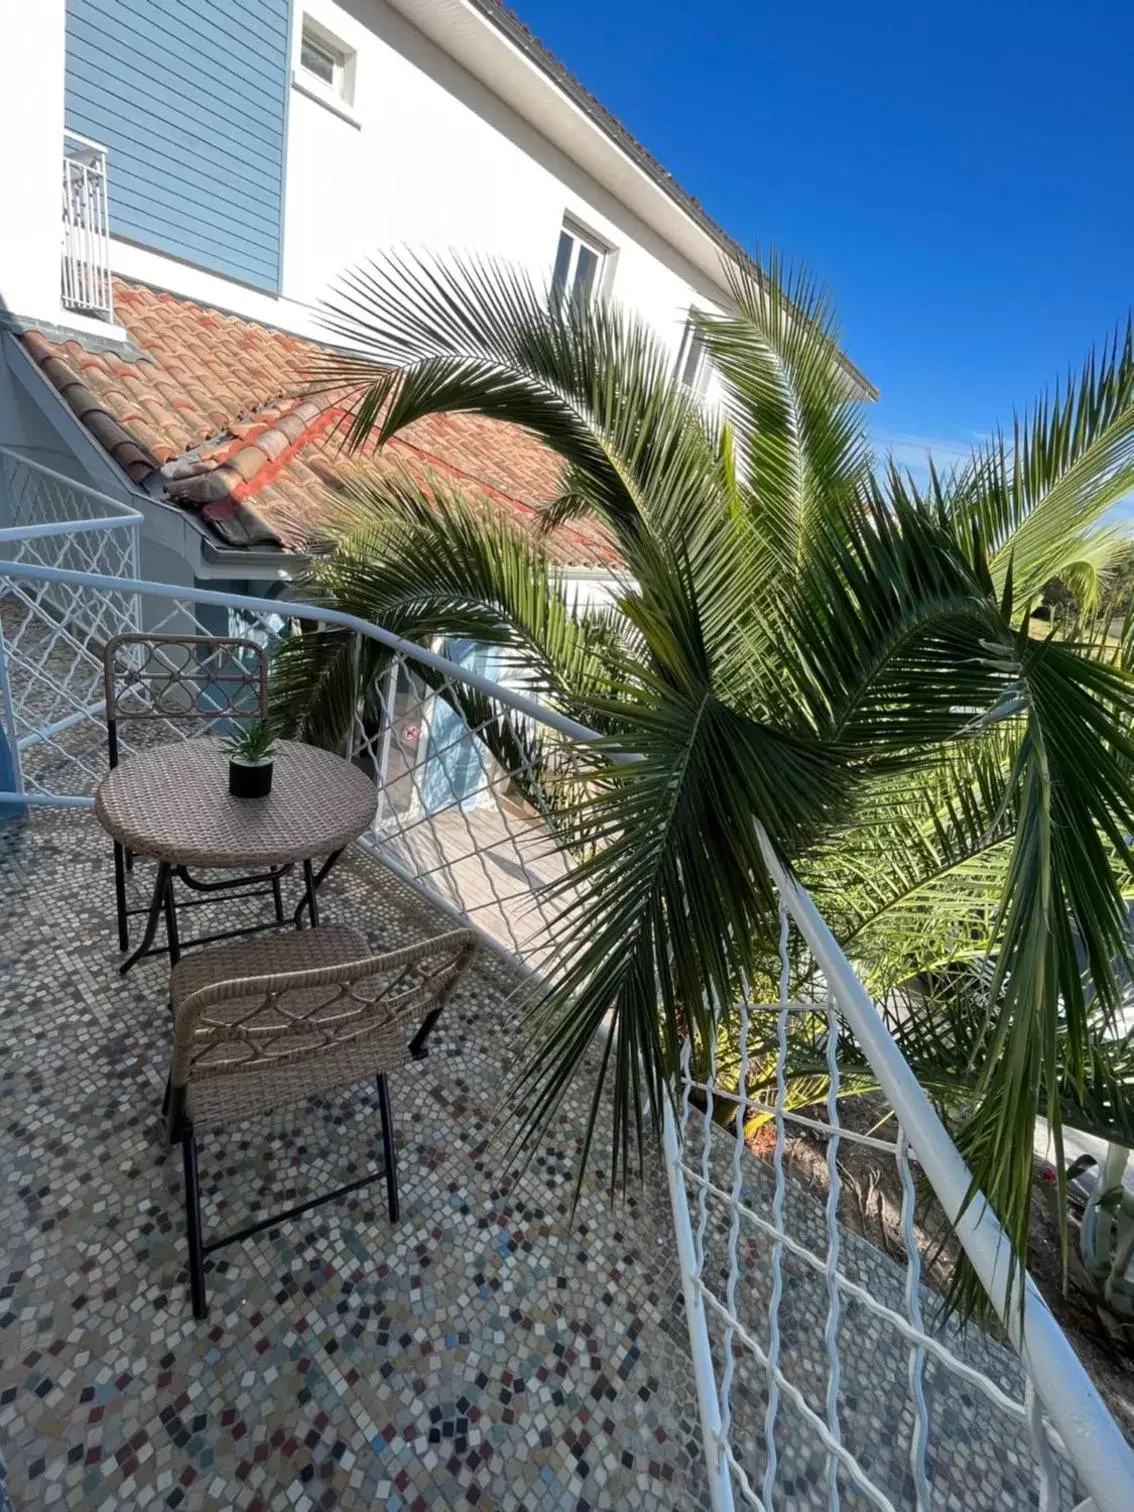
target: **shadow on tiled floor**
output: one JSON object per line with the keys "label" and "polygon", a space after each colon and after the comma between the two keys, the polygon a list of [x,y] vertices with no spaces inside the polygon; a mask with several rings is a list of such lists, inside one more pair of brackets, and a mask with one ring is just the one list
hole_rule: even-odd
{"label": "shadow on tiled floor", "polygon": [[[89,816],[37,813],[0,835],[0,881],[6,906],[0,925],[0,1433],[15,1512],[39,1507],[252,1509],[477,1507],[481,1509],[696,1508],[703,1505],[695,1408],[665,1195],[659,1178],[613,1209],[596,1183],[587,1183],[573,1228],[567,1223],[581,1118],[572,1106],[522,1179],[506,1178],[489,1123],[514,1054],[510,972],[486,952],[447,1011],[430,1060],[399,1072],[392,1085],[401,1159],[403,1221],[388,1225],[380,1184],[223,1252],[211,1277],[211,1317],[192,1322],[185,1283],[180,1160],[164,1151],[157,1116],[167,1059],[166,964],[154,958],[121,982],[116,973],[109,846]],[[305,1197],[381,1160],[376,1101],[368,1090],[204,1138],[202,1160],[209,1230]],[[324,916],[360,926],[378,949],[439,930],[446,923],[363,854],[352,854],[327,884]]]}

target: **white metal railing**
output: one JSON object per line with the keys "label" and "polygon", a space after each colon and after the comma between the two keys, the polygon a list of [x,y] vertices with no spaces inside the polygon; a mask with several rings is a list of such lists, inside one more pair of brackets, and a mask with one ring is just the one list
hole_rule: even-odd
{"label": "white metal railing", "polygon": [[[107,576],[131,576],[137,569],[139,512],[11,448],[0,446],[0,541],[5,543],[5,555],[19,561],[43,560],[44,565],[66,566],[72,564],[51,557],[51,549],[37,547],[36,542],[49,537],[85,537],[92,553],[85,565],[75,564],[75,570],[89,570]],[[90,545],[93,532],[114,533],[96,546]]]}
{"label": "white metal railing", "polygon": [[[138,597],[130,591],[93,594],[75,582],[8,578],[0,605],[0,698],[10,736],[12,781],[21,790],[25,764],[34,775],[38,762],[23,755],[38,746],[53,750],[63,732],[101,715],[101,647],[111,635],[137,628]],[[0,447],[0,550],[15,563],[123,578],[135,578],[138,569],[140,513],[10,449]],[[19,670],[15,679],[8,677],[9,665]]]}
{"label": "white metal railing", "polygon": [[[777,1004],[739,1003],[736,1012],[741,1072],[729,1091],[715,1063],[695,1077],[686,1054],[677,1105],[665,1117],[664,1149],[713,1508],[867,1505],[879,1508],[953,1509],[958,1486],[996,1486],[971,1506],[1072,1508],[1089,1492],[1099,1512],[1128,1512],[1134,1505],[1134,1457],[1038,1293],[1029,1287],[1022,1323],[1005,1296],[1007,1242],[994,1216],[978,1198],[958,1217],[969,1183],[965,1165],[812,901],[767,851],[782,903],[781,988]],[[1,602],[32,623],[6,657],[13,707],[40,719],[38,741],[16,740],[26,792],[0,792],[0,799],[85,806],[106,765],[100,694],[87,678],[101,669],[97,641],[58,633],[51,593],[84,595],[87,624],[114,623],[104,605],[132,603],[132,622],[154,630],[240,631],[273,649],[302,621],[324,633],[345,633],[353,654],[382,649],[367,719],[360,714],[349,747],[379,787],[379,817],[365,844],[433,903],[467,920],[511,960],[537,972],[566,943],[543,891],[565,868],[521,754],[510,766],[483,749],[492,734],[540,730],[568,756],[595,734],[476,671],[333,609],[70,571],[37,561],[0,561]],[[1003,1320],[1013,1348],[941,1317],[925,1280],[915,1220],[914,1162],[928,1181]],[[792,1016],[789,963],[803,941],[824,978],[827,997],[805,1009],[825,1015],[828,1082],[824,1119],[789,1107],[785,1069]],[[848,1228],[840,1216],[841,1156],[856,1143],[895,1163],[902,1191],[900,1257],[884,1253]],[[842,1123],[838,1046],[849,1037],[866,1057],[894,1113],[895,1138],[857,1132]],[[775,1133],[769,1165],[712,1116],[723,1103],[740,1123],[759,1105],[745,1073],[755,1025],[774,1023],[775,1074],[765,1102]],[[826,1142],[827,1193],[820,1202],[788,1177],[784,1149],[793,1129]],[[470,690],[488,696],[479,725],[471,731],[454,713]]]}
{"label": "white metal railing", "polygon": [[[740,1071],[734,1088],[724,1083],[713,1058],[706,1077],[693,1075],[686,1046],[677,1107],[666,1111],[664,1142],[714,1511],[796,1505],[785,1490],[808,1476],[826,1488],[825,1506],[837,1507],[853,1487],[856,1502],[883,1509],[953,1507],[956,1482],[996,1481],[986,1505],[1003,1506],[1004,1469],[1031,1459],[1039,1508],[1134,1508],[1134,1455],[1030,1277],[1008,1289],[1010,1247],[996,1216],[979,1194],[968,1203],[972,1176],[873,1003],[808,893],[786,871],[762,834],[762,850],[781,898],[780,993],[774,1005],[743,1000],[736,1009]],[[923,1254],[914,1227],[916,1162],[1005,1327],[1019,1361],[975,1329],[928,1324],[940,1301],[922,1285]],[[869,1249],[840,1222],[841,1148],[856,1144],[893,1163],[900,1179],[903,1267]],[[785,1072],[793,1017],[818,1013],[826,1022],[826,1119],[819,1120],[789,1107]],[[893,1138],[848,1129],[841,1123],[839,1044],[851,1035],[890,1104]],[[826,1144],[827,1199],[822,1204],[794,1190],[785,1175],[786,1139],[803,1131]],[[771,1114],[774,1140],[769,1167],[752,1158],[714,1115],[721,1110],[739,1127],[757,1110]],[[769,1042],[755,1031],[760,1016],[775,1023],[774,1089],[762,1098],[748,1094],[749,1058]],[[818,1003],[792,1001],[788,987],[801,965],[800,942],[819,971],[826,993]],[[857,1349],[845,1349],[848,1307],[860,1320]],[[790,1267],[795,1296],[790,1311],[792,1345],[784,1344]],[[803,1431],[796,1442],[781,1431],[785,1408]],[[799,1289],[804,1289],[811,1318],[800,1322]],[[954,1425],[942,1444],[942,1424]]]}
{"label": "white metal railing", "polygon": [[[472,922],[493,946],[534,971],[547,958],[556,914],[542,896],[543,886],[563,869],[548,827],[531,803],[531,774],[521,760],[510,767],[480,754],[493,729],[539,727],[564,744],[590,739],[591,732],[477,672],[338,611],[310,605],[67,571],[46,563],[0,561],[0,621],[12,716],[10,744],[20,759],[20,792],[25,803],[87,806],[105,768],[101,644],[115,629],[141,627],[155,633],[243,634],[273,649],[301,623],[348,631],[383,648],[384,663],[368,721],[358,720],[351,742],[353,757],[370,768],[380,790],[374,831],[364,842],[439,907]],[[492,706],[472,732],[453,715],[454,690],[484,694]],[[69,594],[87,598],[79,621],[102,629],[96,634],[73,633],[74,608],[62,617],[55,607]],[[164,739],[185,737],[187,727],[171,722],[160,727]],[[128,725],[119,736],[124,755],[131,750]]]}
{"label": "white metal railing", "polygon": [[111,274],[108,193],[108,153],[106,147],[65,130],[62,167],[62,302],[70,308],[113,320],[113,294]]}

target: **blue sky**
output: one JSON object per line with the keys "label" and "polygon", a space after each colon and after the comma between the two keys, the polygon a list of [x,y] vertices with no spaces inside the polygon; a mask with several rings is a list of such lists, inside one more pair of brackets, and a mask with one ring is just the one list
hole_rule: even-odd
{"label": "blue sky", "polygon": [[1024,405],[1124,320],[1134,287],[1134,5],[1128,0],[956,0],[930,5],[921,0],[816,0],[795,6],[756,0],[572,0],[511,0],[521,17],[742,244],[775,245],[809,265],[830,287],[841,311],[846,350],[883,391],[872,417],[876,438],[913,463],[932,441],[943,460]]}

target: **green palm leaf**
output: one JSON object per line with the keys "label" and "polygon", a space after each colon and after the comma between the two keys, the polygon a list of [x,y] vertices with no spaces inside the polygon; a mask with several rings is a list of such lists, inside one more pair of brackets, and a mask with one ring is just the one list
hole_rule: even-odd
{"label": "green palm leaf", "polygon": [[[604,523],[626,569],[609,615],[574,614],[541,545],[429,483],[386,474],[368,481],[321,584],[332,600],[417,640],[456,634],[499,646],[539,696],[602,733],[574,756],[588,779],[557,792],[553,831],[576,860],[556,899],[561,951],[530,1012],[531,1054],[520,1080],[523,1143],[538,1137],[605,1029],[585,1151],[589,1157],[600,1102],[610,1093],[612,1182],[629,1166],[673,1081],[683,1032],[703,1054],[716,1023],[710,1005],[733,1003],[741,976],[775,976],[774,899],[755,834],[763,824],[779,856],[807,879],[872,981],[922,1004],[966,962],[989,953],[979,1010],[943,1028],[937,1087],[964,1088],[971,1104],[961,1135],[979,1182],[1007,1225],[1017,1256],[1025,1251],[1034,1118],[1041,1102],[1057,1134],[1066,1106],[1105,1105],[1122,1058],[1097,1048],[1119,1005],[1134,822],[1134,683],[1117,639],[1031,639],[1025,609],[1055,572],[1097,579],[1114,547],[1098,521],[1134,476],[1131,338],[1115,343],[1070,387],[968,466],[919,486],[892,468],[875,478],[861,416],[823,294],[778,268],[734,279],[732,311],[699,322],[724,390],[724,421],[711,417],[673,379],[670,356],[643,325],[605,301],[556,311],[542,286],[500,263],[382,259],[346,278],[328,321],[363,356],[336,358],[322,377],[357,395],[352,440],[382,442],[425,414],[463,409],[528,429],[563,460],[549,522],[590,510]],[[295,638],[293,709],[310,677],[318,706],[337,718],[351,694],[341,643],[323,635]],[[531,733],[460,693],[442,691],[510,755],[538,754]]]}
{"label": "green palm leaf", "polygon": [[1123,538],[1116,530],[1098,529],[1105,513],[1134,487],[1134,328],[1131,323],[1097,354],[1091,353],[1079,376],[1041,399],[1027,418],[1015,418],[1010,446],[998,436],[953,483],[949,505],[960,542],[967,547],[976,531],[988,556],[994,581],[1002,588],[1012,562],[1018,602],[1034,601],[1047,580],[1066,574],[1079,562],[1090,562],[1096,571],[1112,557]]}
{"label": "green palm leaf", "polygon": [[829,505],[853,495],[867,476],[870,455],[860,394],[854,389],[838,346],[838,331],[829,297],[806,271],[794,272],[773,255],[766,269],[736,267],[728,276],[735,314],[699,316],[698,329],[724,383],[726,412],[736,445],[744,506],[770,554],[792,570],[805,558],[814,519]]}

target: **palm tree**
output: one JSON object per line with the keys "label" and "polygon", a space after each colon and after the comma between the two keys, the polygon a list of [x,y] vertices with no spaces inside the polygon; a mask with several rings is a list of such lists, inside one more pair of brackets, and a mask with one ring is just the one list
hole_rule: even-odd
{"label": "palm tree", "polygon": [[[1032,634],[1031,611],[1048,579],[1064,578],[1087,597],[1120,541],[1103,516],[1134,482],[1134,340],[1129,329],[968,465],[923,486],[874,460],[825,296],[806,276],[755,267],[729,272],[734,314],[697,318],[725,396],[711,411],[674,380],[671,357],[640,321],[607,301],[556,308],[544,287],[504,264],[400,256],[378,260],[346,277],[327,322],[358,357],[335,357],[319,378],[355,394],[350,443],[383,442],[423,415],[465,410],[525,427],[562,458],[561,491],[545,510],[549,526],[585,512],[603,524],[624,566],[613,614],[572,612],[543,542],[425,478],[387,470],[365,476],[320,587],[337,605],[420,641],[440,633],[493,643],[521,662],[543,699],[602,732],[586,753],[587,781],[565,791],[548,782],[556,839],[575,859],[562,914],[572,945],[546,979],[532,1011],[532,1048],[520,1081],[526,1142],[542,1132],[606,1023],[584,1160],[604,1092],[612,1102],[611,1181],[625,1173],[672,1084],[684,1033],[702,1058],[714,1029],[712,1004],[735,1003],[742,979],[774,980],[777,906],[757,834],[812,888],[877,993],[932,979],[961,963],[986,961],[967,1057],[963,1146],[1021,1255],[1026,1248],[1035,1114],[1041,1103],[1055,1130],[1096,1067],[1099,1024],[1113,1024],[1128,947],[1125,894],[1134,866],[1134,675],[1095,642]],[[380,669],[355,663],[335,633],[300,637],[280,659],[280,701],[309,737],[338,743]],[[504,720],[492,725],[497,742],[524,743],[525,732]]]}

